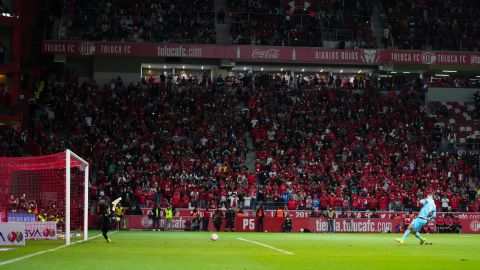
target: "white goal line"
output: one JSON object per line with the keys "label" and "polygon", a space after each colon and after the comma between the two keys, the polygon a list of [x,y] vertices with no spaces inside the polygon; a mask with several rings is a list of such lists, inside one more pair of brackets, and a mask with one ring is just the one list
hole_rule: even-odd
{"label": "white goal line", "polygon": [[[87,239],[88,240],[82,240],[74,242],[69,245],[62,245],[55,248],[50,249],[26,255],[9,260],[1,262],[0,261],[0,266],[2,266],[16,262],[30,258],[36,256],[51,252],[62,249],[69,246],[75,245],[75,244],[84,242],[98,237],[102,236],[102,234],[98,234],[98,235],[92,237]],[[116,232],[111,232],[111,234],[115,233]]]}

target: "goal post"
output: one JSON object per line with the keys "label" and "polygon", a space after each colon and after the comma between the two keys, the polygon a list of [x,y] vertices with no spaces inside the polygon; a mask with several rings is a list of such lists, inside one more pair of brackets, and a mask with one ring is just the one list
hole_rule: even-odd
{"label": "goal post", "polygon": [[64,241],[65,245],[70,245],[72,232],[75,238],[83,233],[83,240],[88,239],[88,195],[89,163],[68,149],[64,152],[49,155],[30,157],[0,157],[0,221],[4,222],[10,219],[28,217],[29,220],[42,221],[55,221],[57,229],[55,234],[62,229],[65,236]]}
{"label": "goal post", "polygon": [[88,190],[89,164],[83,159],[70,150],[68,148],[65,152],[66,158],[66,166],[65,164],[66,172],[65,203],[65,211],[66,209],[65,218],[65,244],[68,245],[70,244],[71,224],[70,226],[71,216],[71,190],[72,192],[71,183],[71,179],[72,157],[77,161],[81,163],[84,167],[84,172],[83,187],[84,185],[83,194],[83,239],[86,240],[88,239]]}

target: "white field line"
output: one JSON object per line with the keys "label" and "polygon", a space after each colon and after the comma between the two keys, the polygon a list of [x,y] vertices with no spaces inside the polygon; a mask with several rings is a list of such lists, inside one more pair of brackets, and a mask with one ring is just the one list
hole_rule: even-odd
{"label": "white field line", "polygon": [[[0,266],[2,266],[16,262],[26,259],[36,256],[51,252],[62,249],[69,246],[63,245],[62,245],[55,248],[50,249],[26,255],[19,257],[6,261],[0,262]],[[71,243],[70,246],[87,241],[102,236],[102,234],[100,234],[89,238],[86,240],[82,240],[74,242]],[[114,233],[116,232],[112,232],[111,234]]]}
{"label": "white field line", "polygon": [[284,254],[294,255],[294,253],[284,250],[277,248],[274,247],[266,244],[254,241],[249,240],[242,238],[236,238],[239,240],[252,243],[258,245],[266,247]]}

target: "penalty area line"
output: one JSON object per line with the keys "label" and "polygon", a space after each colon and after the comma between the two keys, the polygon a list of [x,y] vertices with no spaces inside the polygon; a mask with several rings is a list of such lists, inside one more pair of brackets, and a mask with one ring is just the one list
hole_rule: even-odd
{"label": "penalty area line", "polygon": [[294,253],[284,250],[277,248],[274,247],[266,244],[255,241],[250,240],[242,238],[236,238],[239,240],[255,244],[261,246],[266,247],[281,253],[292,255],[294,255]]}
{"label": "penalty area line", "polygon": [[[55,251],[62,249],[68,246],[64,245],[62,245],[55,248],[50,249],[26,255],[9,260],[1,262],[0,261],[0,266],[2,266],[16,262],[30,258],[36,256]],[[102,234],[100,234],[89,238],[85,240],[75,241],[77,242],[72,242],[69,246],[71,246],[76,244],[85,242],[98,237],[102,236]],[[112,232],[111,234],[115,233],[116,232]]]}

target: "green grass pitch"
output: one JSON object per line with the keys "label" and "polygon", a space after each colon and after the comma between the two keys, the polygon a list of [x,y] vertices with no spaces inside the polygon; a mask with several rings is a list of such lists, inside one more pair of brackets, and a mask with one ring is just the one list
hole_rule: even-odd
{"label": "green grass pitch", "polygon": [[[210,241],[210,233],[133,231],[122,231],[111,234],[112,243],[107,244],[101,236],[60,249],[61,241],[27,241],[26,247],[18,247],[13,250],[0,252],[0,269],[30,269],[34,270],[73,269],[101,270],[112,269],[195,269],[362,269],[408,270],[413,269],[480,269],[480,235],[443,234],[425,235],[432,245],[420,246],[418,241],[413,235],[409,237],[404,245],[398,244],[392,239],[401,235],[393,234],[375,234],[265,233],[218,233],[219,241]],[[58,249],[35,256],[18,260],[7,264],[3,264],[19,257],[56,248]],[[99,231],[90,231],[90,237],[98,235]],[[242,238],[249,241],[237,239]]]}

